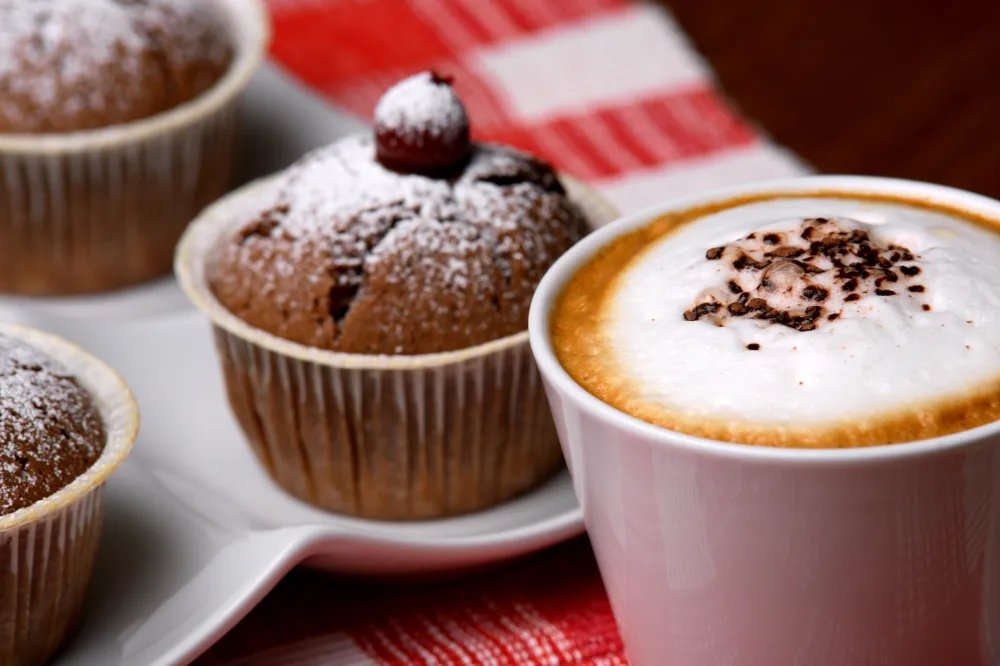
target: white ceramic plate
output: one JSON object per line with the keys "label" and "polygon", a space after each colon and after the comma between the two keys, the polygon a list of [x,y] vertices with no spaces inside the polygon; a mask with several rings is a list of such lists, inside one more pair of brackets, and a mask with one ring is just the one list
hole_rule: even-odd
{"label": "white ceramic plate", "polygon": [[[56,665],[163,666],[188,662],[238,621],[289,569],[301,563],[351,575],[432,575],[485,566],[532,552],[582,533],[584,524],[568,477],[564,472],[537,491],[490,511],[456,519],[418,523],[378,523],[337,517],[302,504],[279,491],[255,464],[227,407],[207,322],[187,304],[171,280],[128,292],[99,298],[48,301],[10,300],[0,304],[0,317],[49,330],[76,342],[118,369],[137,394],[143,423],[134,455],[110,481],[101,551],[81,632]],[[341,117],[269,67],[251,90],[247,144],[255,149],[244,180],[281,168],[309,149],[361,126],[357,121]]]}

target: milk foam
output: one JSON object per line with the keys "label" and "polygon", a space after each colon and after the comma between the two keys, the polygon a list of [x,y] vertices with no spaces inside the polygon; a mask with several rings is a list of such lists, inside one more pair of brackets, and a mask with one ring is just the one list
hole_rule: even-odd
{"label": "milk foam", "polygon": [[[686,418],[713,417],[776,425],[831,422],[847,417],[872,416],[967,392],[1000,375],[1000,235],[942,212],[899,204],[826,198],[806,198],[767,201],[735,207],[701,218],[659,239],[619,273],[602,318],[602,331],[618,371],[628,377],[634,400],[683,414]],[[740,317],[685,319],[685,312],[743,274],[728,261],[706,259],[706,251],[745,239],[750,234],[775,232],[797,236],[808,218],[838,219],[843,228],[865,230],[874,244],[903,246],[917,256],[909,264],[920,267],[920,275],[902,283],[894,296],[877,295],[873,289],[846,303],[843,291],[831,286],[831,301],[814,330],[801,330],[769,320]],[[923,287],[923,291],[911,292],[906,285]]]}

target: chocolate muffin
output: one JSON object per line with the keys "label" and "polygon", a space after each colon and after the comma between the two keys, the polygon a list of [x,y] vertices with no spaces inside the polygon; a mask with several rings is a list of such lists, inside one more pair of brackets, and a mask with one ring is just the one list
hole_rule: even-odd
{"label": "chocolate muffin", "polygon": [[0,561],[7,564],[0,567],[0,624],[4,638],[0,643],[0,664],[7,666],[39,666],[48,662],[79,624],[100,541],[106,479],[116,471],[132,449],[138,426],[138,411],[130,390],[113,369],[71,344],[49,334],[14,325],[0,324]]}
{"label": "chocolate muffin", "polygon": [[0,133],[65,133],[118,125],[156,115],[194,99],[219,81],[232,63],[234,49],[214,0],[0,0]]}
{"label": "chocolate muffin", "polygon": [[372,135],[349,137],[309,155],[282,174],[245,187],[214,204],[190,225],[178,249],[176,268],[179,282],[194,304],[212,319],[229,403],[259,463],[279,486],[299,499],[328,510],[371,519],[431,519],[483,510],[536,487],[562,467],[560,446],[526,333],[532,293],[550,265],[591,228],[617,216],[612,207],[581,183],[560,177],[542,160],[507,147],[471,142],[469,117],[446,78],[424,72],[393,87],[378,104]]}
{"label": "chocolate muffin", "polygon": [[470,143],[467,116],[446,80],[428,73],[406,80],[388,93],[376,111],[375,136],[353,136],[307,156],[285,174],[272,205],[242,226],[219,253],[209,276],[215,296],[226,308],[252,326],[291,341],[321,349],[358,354],[416,355],[464,349],[526,330],[531,295],[549,266],[588,231],[584,215],[568,197],[553,169],[543,161],[507,147]]}
{"label": "chocolate muffin", "polygon": [[271,32],[264,0],[0,0],[0,292],[27,295],[79,295],[122,289],[169,274],[175,244],[190,220],[229,189],[236,155],[241,97],[265,57]]}
{"label": "chocolate muffin", "polygon": [[91,467],[103,451],[106,439],[101,417],[87,392],[61,364],[26,343],[0,334],[0,516],[25,508],[59,491]]}

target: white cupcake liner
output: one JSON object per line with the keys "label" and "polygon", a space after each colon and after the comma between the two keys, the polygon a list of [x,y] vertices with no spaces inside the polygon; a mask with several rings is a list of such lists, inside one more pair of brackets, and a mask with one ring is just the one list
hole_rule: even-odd
{"label": "white cupcake liner", "polygon": [[28,294],[68,294],[104,291],[136,284],[169,273],[175,244],[190,219],[229,188],[236,148],[239,100],[264,57],[270,36],[267,13],[260,0],[218,0],[230,19],[236,52],[231,68],[213,88],[189,103],[150,118],[118,126],[64,134],[0,134],[0,268],[1,292]]}
{"label": "white cupcake liner", "polygon": [[30,506],[0,518],[0,665],[31,666],[44,663],[76,627],[97,551],[101,521],[105,481],[131,451],[138,430],[138,411],[132,394],[118,375],[105,364],[66,342],[47,334],[17,326],[0,325],[0,333],[22,340],[58,360],[73,374],[95,402],[104,423],[107,439],[103,452],[91,468],[57,493]]}
{"label": "white cupcake liner", "polygon": [[[274,177],[250,185],[210,207],[188,229],[179,246],[174,271],[191,301],[211,319],[231,407],[260,463],[279,486],[304,501],[335,512],[373,519],[428,519],[485,509],[534,487],[557,470],[563,462],[557,435],[525,332],[463,350],[415,356],[382,356],[338,353],[297,344],[249,326],[219,303],[210,289],[206,270],[215,252],[274,189]],[[577,181],[562,178],[572,199],[581,206],[594,227],[618,216],[612,205]]]}

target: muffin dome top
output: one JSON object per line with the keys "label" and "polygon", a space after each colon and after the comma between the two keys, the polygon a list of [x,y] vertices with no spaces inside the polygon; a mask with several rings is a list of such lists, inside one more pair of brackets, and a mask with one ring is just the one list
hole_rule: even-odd
{"label": "muffin dome top", "polygon": [[139,120],[168,110],[196,98],[224,76],[232,60],[234,47],[215,0],[0,0],[0,133],[57,133],[94,129]]}
{"label": "muffin dome top", "polygon": [[8,514],[28,506],[55,493],[70,483],[96,462],[103,450],[106,438],[101,418],[89,395],[63,366],[46,354],[14,338],[0,335],[0,515]]}
{"label": "muffin dome top", "polygon": [[377,162],[372,137],[354,136],[310,154],[282,176],[271,206],[244,225],[220,250],[208,270],[212,288],[222,305],[251,325],[288,340],[324,349],[361,354],[425,354],[469,347],[526,330],[529,303],[539,281],[551,264],[588,230],[582,213],[570,202],[550,165],[502,146],[474,145],[462,171],[446,179],[391,171]]}
{"label": "muffin dome top", "polygon": [[470,347],[525,330],[531,296],[544,273],[559,256],[587,232],[586,220],[567,196],[552,167],[538,159],[508,148],[470,142],[467,116],[448,79],[425,72],[405,80],[388,91],[376,109],[374,130],[370,135],[349,137],[306,156],[282,175],[263,211],[246,223],[215,255],[207,269],[211,287],[221,304],[249,324],[280,337],[317,348],[360,354],[427,354]]}

